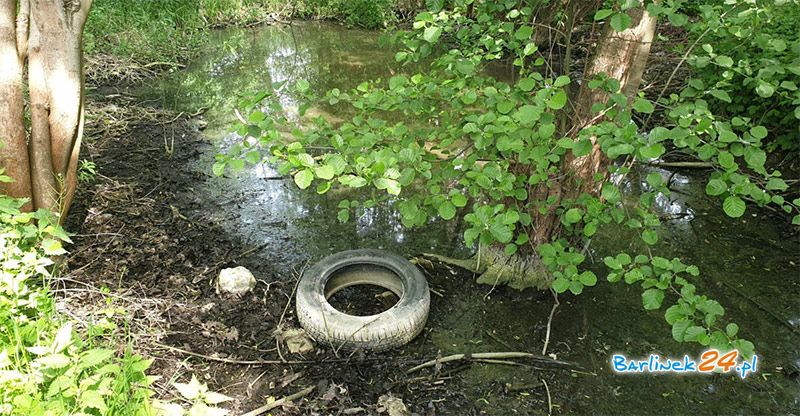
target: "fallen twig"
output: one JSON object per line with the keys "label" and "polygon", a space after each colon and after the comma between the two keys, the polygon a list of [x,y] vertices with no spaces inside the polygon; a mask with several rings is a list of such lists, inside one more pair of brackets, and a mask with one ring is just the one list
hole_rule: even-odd
{"label": "fallen twig", "polygon": [[551,331],[552,322],[554,317],[554,313],[560,304],[558,298],[557,293],[551,288],[550,290],[554,298],[554,303],[549,316],[547,324],[546,335],[542,351],[542,355],[546,355],[549,343]]}
{"label": "fallen twig", "polygon": [[[346,359],[330,359],[317,361],[309,360],[238,360],[212,356],[198,353],[172,346],[153,342],[153,345],[186,355],[202,358],[211,361],[221,362],[226,364],[247,365],[272,365],[276,364],[297,365],[322,365],[334,363],[343,363],[349,361]],[[368,357],[361,359],[365,361],[386,361],[387,357]]]}
{"label": "fallen twig", "polygon": [[710,169],[714,167],[714,165],[712,162],[690,161],[683,162],[649,162],[645,164],[656,167],[673,168],[680,168],[703,169]]}
{"label": "fallen twig", "polygon": [[541,381],[545,388],[547,394],[548,402],[548,415],[552,415],[552,400],[549,388],[545,380],[541,378]]}
{"label": "fallen twig", "polygon": [[271,403],[265,405],[252,411],[246,413],[241,416],[256,416],[266,412],[282,405],[286,403],[303,397],[311,393],[315,388],[315,386],[311,386],[296,393],[277,400]]}
{"label": "fallen twig", "polygon": [[493,360],[519,358],[525,358],[532,359],[540,363],[550,365],[555,367],[574,368],[581,369],[577,364],[569,362],[557,360],[539,355],[525,352],[486,352],[488,353],[460,354],[456,354],[428,361],[414,367],[406,371],[406,375],[425,368],[434,366],[438,364],[461,360],[480,359],[488,359]]}

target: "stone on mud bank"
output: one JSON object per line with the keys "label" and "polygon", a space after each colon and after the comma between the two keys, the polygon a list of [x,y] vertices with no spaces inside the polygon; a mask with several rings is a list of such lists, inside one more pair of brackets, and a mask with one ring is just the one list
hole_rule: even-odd
{"label": "stone on mud bank", "polygon": [[256,280],[252,273],[247,268],[240,266],[239,267],[222,269],[219,274],[216,287],[218,293],[228,293],[238,295],[242,295],[252,290],[256,284]]}

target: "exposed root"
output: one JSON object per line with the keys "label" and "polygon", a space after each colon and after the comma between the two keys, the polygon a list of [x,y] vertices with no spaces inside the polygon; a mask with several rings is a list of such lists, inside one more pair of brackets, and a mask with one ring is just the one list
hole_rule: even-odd
{"label": "exposed root", "polygon": [[517,289],[533,288],[546,289],[550,286],[550,277],[546,268],[536,257],[517,255],[508,256],[501,250],[492,246],[481,250],[474,256],[468,259],[457,259],[430,253],[423,253],[424,256],[444,263],[468,270],[480,275],[477,279],[478,283],[495,286],[504,285]]}

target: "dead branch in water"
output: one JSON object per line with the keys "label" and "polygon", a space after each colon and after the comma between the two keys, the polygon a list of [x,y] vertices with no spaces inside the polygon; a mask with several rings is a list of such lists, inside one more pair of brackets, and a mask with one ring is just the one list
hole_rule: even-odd
{"label": "dead branch in water", "polygon": [[422,369],[434,366],[438,364],[463,360],[495,360],[519,358],[525,358],[534,360],[538,363],[553,367],[580,369],[582,368],[574,363],[552,359],[552,358],[525,352],[486,352],[488,353],[456,354],[428,361],[414,367],[406,371],[406,374],[410,374]]}

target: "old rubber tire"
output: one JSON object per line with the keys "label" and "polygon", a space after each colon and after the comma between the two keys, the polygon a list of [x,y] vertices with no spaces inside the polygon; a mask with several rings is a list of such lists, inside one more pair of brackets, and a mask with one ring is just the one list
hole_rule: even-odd
{"label": "old rubber tire", "polygon": [[[381,250],[361,249],[341,252],[327,257],[315,264],[304,272],[298,285],[296,296],[296,309],[300,324],[316,342],[336,349],[381,351],[405,345],[418,335],[426,323],[430,305],[430,296],[427,281],[415,265],[401,257]],[[364,316],[349,315],[335,309],[327,300],[340,289],[359,284],[371,284],[383,287],[395,293],[400,300],[391,308],[376,315]],[[344,269],[357,271],[339,276],[336,272]],[[363,267],[364,273],[358,273],[359,266]]]}

